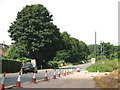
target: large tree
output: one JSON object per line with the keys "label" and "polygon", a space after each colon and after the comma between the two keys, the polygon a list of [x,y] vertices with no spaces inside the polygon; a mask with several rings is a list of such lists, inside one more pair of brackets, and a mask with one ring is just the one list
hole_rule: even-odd
{"label": "large tree", "polygon": [[59,50],[61,46],[60,41],[60,34],[59,30],[56,25],[53,24],[52,19],[52,15],[50,13],[43,5],[38,4],[36,5],[29,5],[31,6],[26,5],[20,12],[18,12],[16,20],[13,22],[8,31],[10,33],[10,37],[16,42],[14,43],[18,43],[25,47],[26,51],[28,54],[30,58],[42,59],[47,60],[55,56],[57,50]]}

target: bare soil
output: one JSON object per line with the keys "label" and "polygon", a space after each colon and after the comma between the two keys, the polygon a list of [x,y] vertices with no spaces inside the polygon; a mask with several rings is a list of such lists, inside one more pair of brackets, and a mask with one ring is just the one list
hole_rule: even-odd
{"label": "bare soil", "polygon": [[[115,70],[111,72],[110,73],[109,75],[101,75],[99,77],[95,77],[95,79],[97,81],[97,85],[98,85],[97,87],[101,86],[100,87],[103,87],[103,88],[118,88],[118,73],[120,73],[120,70],[117,69],[117,70]],[[119,72],[118,72],[119,71]]]}

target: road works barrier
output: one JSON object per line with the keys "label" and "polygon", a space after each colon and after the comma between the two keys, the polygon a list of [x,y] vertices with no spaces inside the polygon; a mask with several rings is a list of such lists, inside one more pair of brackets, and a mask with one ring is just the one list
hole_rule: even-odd
{"label": "road works barrier", "polygon": [[4,72],[1,82],[0,86],[0,90],[4,90],[5,84],[4,86],[5,82],[5,76],[6,72]]}
{"label": "road works barrier", "polygon": [[35,83],[36,83],[36,70],[35,70],[33,75],[32,82]]}
{"label": "road works barrier", "polygon": [[48,81],[48,78],[47,71],[46,69],[44,81]]}
{"label": "road works barrier", "polygon": [[16,87],[21,87],[21,81],[20,83],[21,77],[21,71],[19,71],[19,75],[16,83]]}
{"label": "road works barrier", "polygon": [[58,77],[60,77],[60,68],[58,71]]}
{"label": "road works barrier", "polygon": [[77,71],[75,72],[80,72],[80,68],[81,67],[77,66]]}
{"label": "road works barrier", "polygon": [[66,69],[64,68],[63,76],[66,76]]}
{"label": "road works barrier", "polygon": [[54,71],[53,79],[56,79],[56,68]]}

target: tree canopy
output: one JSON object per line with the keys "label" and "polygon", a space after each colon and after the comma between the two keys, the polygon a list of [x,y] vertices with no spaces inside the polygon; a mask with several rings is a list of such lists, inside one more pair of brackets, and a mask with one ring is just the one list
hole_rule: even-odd
{"label": "tree canopy", "polygon": [[10,37],[16,42],[14,43],[19,43],[19,45],[24,46],[25,46],[26,51],[30,58],[34,58],[39,59],[39,57],[43,58],[44,59],[53,58],[51,57],[55,56],[57,49],[58,51],[61,47],[60,40],[61,42],[60,34],[59,30],[56,25],[53,24],[52,19],[52,14],[42,5],[38,4],[36,5],[29,5],[31,6],[26,5],[20,12],[18,12],[16,20],[13,22],[8,31],[10,33]]}
{"label": "tree canopy", "polygon": [[21,11],[17,13],[17,17],[16,20],[11,23],[11,25],[8,31],[10,33],[10,37],[15,41],[15,43],[11,45],[6,55],[9,58],[13,58],[11,59],[25,57],[32,59],[36,59],[37,61],[37,63],[40,67],[40,64],[45,65],[45,67],[47,67],[47,63],[51,63],[52,61],[52,60],[56,62],[69,62],[74,63],[79,62],[83,60],[86,60],[88,55],[89,55],[89,51],[87,45],[82,41],[80,41],[77,39],[69,36],[71,35],[66,32],[60,33],[59,28],[55,25],[53,23],[52,14],[42,5],[39,4],[35,5],[26,5]]}

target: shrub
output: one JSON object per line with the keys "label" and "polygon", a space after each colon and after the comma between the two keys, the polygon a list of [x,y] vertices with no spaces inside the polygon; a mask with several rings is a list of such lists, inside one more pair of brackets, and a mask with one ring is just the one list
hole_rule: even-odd
{"label": "shrub", "polygon": [[94,64],[93,64],[87,68],[85,69],[88,70],[90,72],[97,72],[97,70],[98,68],[100,72],[109,72],[113,71],[113,70],[118,68],[117,62],[116,61],[106,60],[101,60],[99,61]]}

